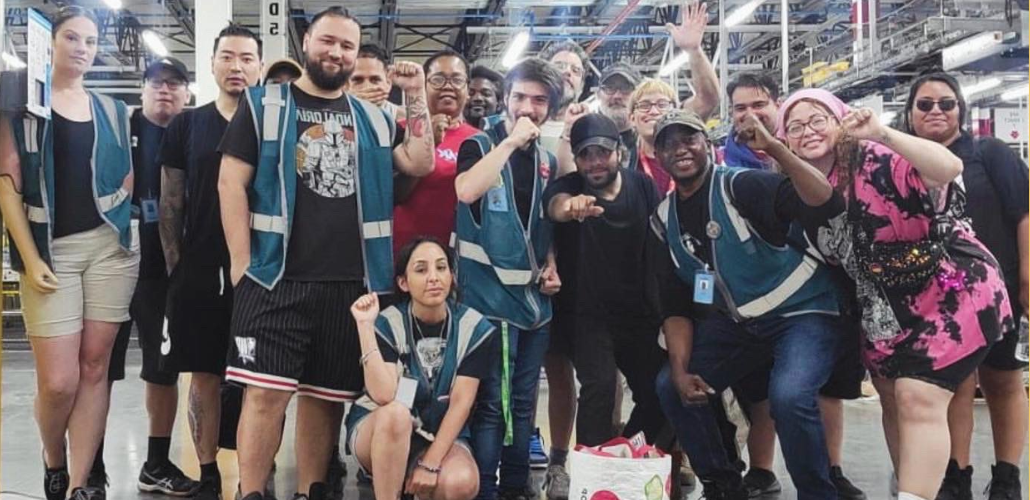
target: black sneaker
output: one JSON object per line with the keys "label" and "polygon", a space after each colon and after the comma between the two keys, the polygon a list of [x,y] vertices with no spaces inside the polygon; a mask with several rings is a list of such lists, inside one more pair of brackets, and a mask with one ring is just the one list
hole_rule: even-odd
{"label": "black sneaker", "polygon": [[68,500],[106,500],[106,492],[88,486],[84,487],[75,488]]}
{"label": "black sneaker", "polygon": [[343,499],[343,494],[344,482],[347,472],[346,467],[340,455],[336,453],[331,456],[327,471],[326,479],[327,493],[327,500],[332,499]]}
{"label": "black sneaker", "polygon": [[242,498],[242,500],[265,500],[265,499],[260,492],[253,492],[248,495],[247,496]]}
{"label": "black sneaker", "polygon": [[47,468],[44,463],[44,491],[46,500],[66,500],[70,479],[66,466],[62,466],[57,468]]}
{"label": "black sneaker", "polygon": [[193,498],[195,500],[222,500],[220,481],[205,481],[201,482],[196,494]]}
{"label": "black sneaker", "polygon": [[985,491],[987,495],[988,500],[1019,500],[1021,497],[1021,490],[1020,471],[1018,467],[1012,464],[999,461],[997,465],[992,466],[992,480],[988,485]]}
{"label": "black sneaker", "polygon": [[138,490],[142,492],[158,493],[171,496],[182,497],[187,497],[195,495],[200,487],[200,483],[187,477],[179,468],[169,461],[155,466],[145,463],[141,469],[137,485]]}
{"label": "black sneaker", "polygon": [[971,479],[973,471],[972,466],[968,466],[964,469],[960,469],[955,460],[949,460],[945,476],[937,496],[935,500],[972,500],[972,488]]}
{"label": "black sneaker", "polygon": [[849,479],[845,477],[840,466],[830,466],[830,479],[837,491],[839,500],[867,500],[866,494],[852,483]]}
{"label": "black sneaker", "polygon": [[749,491],[742,483],[736,486],[731,485],[715,481],[702,479],[701,482],[703,489],[702,494],[700,498],[708,500],[747,500],[749,497]]}
{"label": "black sneaker", "polygon": [[538,495],[526,489],[517,490],[499,490],[497,496],[498,500],[537,500]]}
{"label": "black sneaker", "polygon": [[766,495],[775,494],[782,491],[782,487],[777,478],[774,472],[762,468],[752,467],[743,478],[743,485],[748,493],[748,498],[757,498]]}
{"label": "black sneaker", "polygon": [[106,497],[106,489],[109,484],[109,480],[104,470],[100,469],[91,470],[90,474],[86,482],[86,486],[101,491]]}

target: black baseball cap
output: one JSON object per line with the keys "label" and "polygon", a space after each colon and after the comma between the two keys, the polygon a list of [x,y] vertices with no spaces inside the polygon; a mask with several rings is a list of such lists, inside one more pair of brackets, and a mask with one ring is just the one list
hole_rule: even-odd
{"label": "black baseball cap", "polygon": [[602,85],[610,78],[617,75],[621,76],[630,82],[630,84],[635,87],[641,82],[643,78],[640,72],[628,64],[620,62],[608,65],[602,73],[599,81]]}
{"label": "black baseball cap", "polygon": [[578,155],[586,146],[597,145],[612,151],[618,150],[620,139],[619,129],[611,119],[599,113],[591,113],[576,120],[570,132],[570,142],[573,154]]}
{"label": "black baseball cap", "polygon": [[150,78],[153,74],[162,69],[166,69],[174,73],[185,82],[189,82],[189,71],[185,64],[180,60],[173,57],[162,57],[151,62],[147,67],[144,73],[144,79]]}

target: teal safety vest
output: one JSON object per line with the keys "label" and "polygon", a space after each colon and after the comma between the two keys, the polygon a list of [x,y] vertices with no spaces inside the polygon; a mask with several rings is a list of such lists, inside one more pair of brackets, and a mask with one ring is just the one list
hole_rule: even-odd
{"label": "teal safety vest", "polygon": [[[431,383],[412,349],[416,347],[410,301],[406,300],[382,311],[374,323],[377,336],[390,345],[399,355],[398,374],[416,380],[418,384],[412,414],[417,420],[417,428],[428,434],[435,435],[449,407],[449,397],[457,376],[457,372],[464,359],[484,346],[496,328],[483,315],[467,306],[448,301],[448,325],[444,326],[448,334],[440,366]],[[353,404],[347,418],[347,429],[353,429],[355,424],[379,406],[366,394]]]}
{"label": "teal safety vest", "polygon": [[[788,244],[780,248],[765,242],[750,226],[733,205],[732,179],[746,168],[714,167],[709,194],[709,225],[718,224],[718,236],[711,239],[711,269],[715,282],[715,305],[738,321],[767,316],[788,316],[809,313],[839,314],[838,293],[828,269],[811,255],[817,255],[814,250],[807,252]],[[696,274],[707,267],[696,255],[689,235],[681,235],[676,206],[677,193],[674,189],[660,204],[656,211],[661,227],[653,228],[667,242],[678,277],[692,289]],[[802,230],[796,222],[791,228],[788,237],[791,241],[806,241]]]}
{"label": "teal safety vest", "polygon": [[[534,168],[534,187],[528,228],[523,227],[515,203],[514,184],[510,163],[502,169],[496,184],[480,200],[480,223],[476,224],[471,205],[458,202],[455,235],[452,242],[458,258],[457,274],[464,302],[494,320],[507,322],[521,329],[534,330],[550,322],[552,314],[550,297],[540,294],[538,280],[552,242],[553,224],[545,217],[542,198],[546,180],[541,174],[539,168]],[[496,145],[507,137],[499,115],[488,118],[483,132],[470,137],[466,141],[475,141],[484,156]],[[551,172],[558,172],[555,157],[537,145],[535,164],[547,165]]]}
{"label": "teal safety vest", "polygon": [[[121,247],[130,251],[132,241],[131,224],[131,194],[133,185],[129,114],[125,103],[107,96],[87,91],[90,98],[94,135],[93,150],[90,162],[92,173],[94,200],[98,212],[103,221],[118,233]],[[15,145],[19,156],[23,202],[31,233],[39,255],[52,268],[52,254],[55,182],[54,177],[54,159],[55,151],[53,127],[49,120],[25,113],[15,116],[11,121]],[[24,263],[16,246],[12,244],[11,259],[12,268],[19,272],[24,271]]]}
{"label": "teal safety vest", "polygon": [[[283,276],[294,212],[297,184],[297,175],[295,150],[297,141],[297,110],[289,84],[272,84],[262,87],[251,87],[246,94],[256,132],[260,139],[260,159],[248,190],[250,214],[251,262],[246,274],[266,288],[271,290]],[[371,103],[347,95],[354,121],[357,162],[355,176],[357,201],[365,279],[365,285],[369,291],[391,294],[393,287],[392,223],[393,201],[393,170],[392,145],[396,130],[395,122],[383,111]]]}

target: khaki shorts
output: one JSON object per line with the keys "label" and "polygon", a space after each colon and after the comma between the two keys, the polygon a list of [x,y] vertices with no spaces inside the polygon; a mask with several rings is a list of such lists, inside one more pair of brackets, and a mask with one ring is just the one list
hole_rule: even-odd
{"label": "khaki shorts", "polygon": [[106,224],[91,230],[55,239],[52,246],[53,271],[59,281],[58,290],[48,294],[37,292],[26,280],[22,273],[20,290],[23,315],[28,336],[53,337],[82,333],[84,320],[118,323],[130,320],[129,308],[139,272],[139,242],[137,222],[133,220],[131,252],[120,247],[117,233]]}

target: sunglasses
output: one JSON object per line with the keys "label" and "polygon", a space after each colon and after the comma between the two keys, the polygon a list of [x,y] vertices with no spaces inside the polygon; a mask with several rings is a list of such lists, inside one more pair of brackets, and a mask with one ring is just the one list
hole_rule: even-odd
{"label": "sunglasses", "polygon": [[943,112],[949,112],[954,109],[955,109],[958,104],[957,100],[953,99],[944,99],[937,101],[926,99],[915,101],[916,108],[922,112],[927,113],[932,111],[935,105]]}

